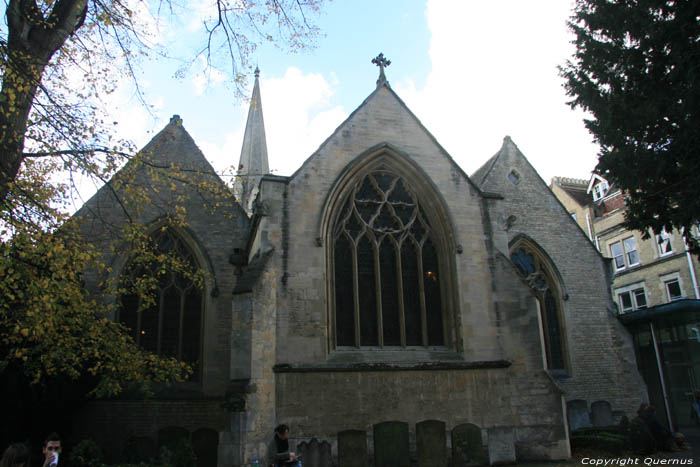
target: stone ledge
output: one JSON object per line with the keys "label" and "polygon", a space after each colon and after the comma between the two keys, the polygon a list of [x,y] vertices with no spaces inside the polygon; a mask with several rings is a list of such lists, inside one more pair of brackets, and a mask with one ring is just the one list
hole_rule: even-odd
{"label": "stone ledge", "polygon": [[356,372],[379,371],[426,371],[449,370],[491,369],[506,368],[510,367],[512,363],[506,360],[496,360],[492,361],[461,361],[425,362],[409,364],[405,363],[363,363],[304,365],[280,364],[274,366],[272,370],[276,373],[305,373],[328,372]]}

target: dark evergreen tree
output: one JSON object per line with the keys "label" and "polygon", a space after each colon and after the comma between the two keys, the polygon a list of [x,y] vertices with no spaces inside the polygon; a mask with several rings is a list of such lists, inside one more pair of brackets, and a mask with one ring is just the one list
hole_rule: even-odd
{"label": "dark evergreen tree", "polygon": [[584,122],[600,146],[599,161],[595,170],[626,193],[627,201],[626,226],[649,234],[649,228],[657,233],[675,228],[683,231],[693,252],[700,254],[700,245],[693,235],[700,216],[700,184],[697,179],[700,171],[700,2],[696,0],[577,0],[569,26],[575,35],[576,54],[560,69],[567,92],[573,99],[569,105],[586,111],[592,116]]}

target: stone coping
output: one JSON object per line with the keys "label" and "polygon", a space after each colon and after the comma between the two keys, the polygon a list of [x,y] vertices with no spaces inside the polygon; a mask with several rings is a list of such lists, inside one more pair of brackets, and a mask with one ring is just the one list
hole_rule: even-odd
{"label": "stone coping", "polygon": [[495,360],[491,361],[437,361],[413,363],[386,363],[376,362],[321,364],[312,365],[306,364],[278,364],[273,367],[274,373],[305,373],[328,372],[356,372],[379,371],[426,371],[449,370],[492,369],[506,368],[510,367],[512,363],[506,360]]}

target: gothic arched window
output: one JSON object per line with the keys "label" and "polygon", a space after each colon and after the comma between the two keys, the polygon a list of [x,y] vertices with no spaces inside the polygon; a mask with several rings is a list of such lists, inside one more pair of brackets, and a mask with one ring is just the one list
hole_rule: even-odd
{"label": "gothic arched window", "polygon": [[566,370],[565,346],[561,314],[561,301],[560,292],[554,281],[548,266],[535,249],[525,244],[521,243],[511,250],[511,259],[520,274],[526,281],[538,298],[544,338],[547,366],[551,370]]}
{"label": "gothic arched window", "polygon": [[351,189],[334,223],[332,232],[333,282],[335,313],[335,345],[356,347],[443,346],[446,339],[443,325],[442,282],[437,236],[409,183],[403,178],[385,169],[378,169],[362,177]]}
{"label": "gothic arched window", "polygon": [[140,295],[134,293],[126,294],[121,297],[119,321],[131,330],[132,336],[142,348],[162,356],[173,357],[188,363],[194,367],[192,379],[197,379],[200,357],[203,299],[202,291],[192,278],[198,267],[193,253],[171,228],[157,229],[152,238],[156,255],[167,255],[174,258],[188,274],[172,271],[161,262],[155,261],[145,263],[132,260],[127,266],[125,272],[127,281],[136,281],[146,275],[157,279],[154,303],[144,308]]}

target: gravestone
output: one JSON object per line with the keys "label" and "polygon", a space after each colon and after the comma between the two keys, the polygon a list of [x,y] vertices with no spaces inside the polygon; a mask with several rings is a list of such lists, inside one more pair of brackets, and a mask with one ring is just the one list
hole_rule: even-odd
{"label": "gravestone", "polygon": [[567,417],[570,431],[574,431],[580,428],[592,426],[588,409],[587,401],[578,399],[580,400],[572,400],[567,402]]}
{"label": "gravestone", "polygon": [[313,467],[326,467],[332,465],[331,446],[327,441],[319,442],[316,438],[312,438],[309,442],[303,442],[298,445],[297,448],[304,466]]}
{"label": "gravestone", "polygon": [[323,467],[332,466],[332,451],[331,444],[325,440],[324,442],[320,443],[320,458],[322,463],[318,466]]}
{"label": "gravestone", "polygon": [[621,423],[623,419],[627,419],[627,421],[629,421],[626,416],[626,414],[624,410],[615,410],[612,412],[613,418],[613,422],[615,425],[619,425]]}
{"label": "gravestone", "polygon": [[488,456],[483,447],[482,431],[477,425],[466,423],[454,427],[451,434],[453,467],[461,467],[483,465],[488,464]]}
{"label": "gravestone", "polygon": [[125,444],[121,459],[122,462],[127,463],[138,464],[143,462],[147,463],[156,458],[157,454],[156,444],[153,439],[146,437],[137,437],[135,436],[128,439]]}
{"label": "gravestone", "polygon": [[446,427],[444,422],[436,420],[428,420],[416,424],[416,439],[418,459],[418,467],[447,467]]}
{"label": "gravestone", "polygon": [[408,424],[404,422],[394,421],[376,423],[373,427],[374,449],[375,466],[390,467],[410,467],[409,448]]}
{"label": "gravestone", "polygon": [[362,430],[346,430],[338,433],[338,461],[339,467],[365,467],[367,464],[367,449],[366,432]]}
{"label": "gravestone", "polygon": [[197,467],[217,467],[217,458],[219,435],[215,430],[207,428],[200,428],[192,433],[191,439],[193,449],[197,458]]}
{"label": "gravestone", "polygon": [[600,400],[602,401],[596,401],[591,404],[591,420],[593,425],[597,427],[605,427],[614,425],[614,419],[610,403],[607,401]]}
{"label": "gravestone", "polygon": [[488,429],[488,443],[489,463],[492,465],[513,463],[516,459],[514,429],[507,427],[497,427]]}

